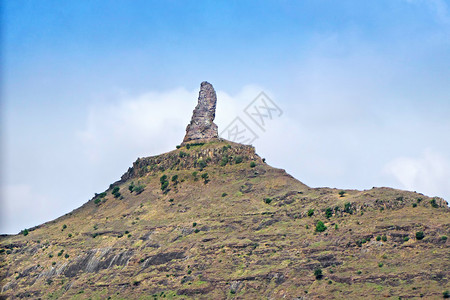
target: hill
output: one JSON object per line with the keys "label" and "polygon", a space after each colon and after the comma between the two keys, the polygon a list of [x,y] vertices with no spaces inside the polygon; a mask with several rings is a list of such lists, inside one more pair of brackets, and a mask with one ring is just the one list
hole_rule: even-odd
{"label": "hill", "polygon": [[363,191],[308,187],[282,170],[271,167],[249,146],[235,143],[218,138],[214,121],[216,94],[210,83],[202,83],[199,100],[182,145],[170,152],[153,157],[139,158],[118,181],[77,209],[55,220],[24,231],[17,235],[0,236],[0,278],[1,298],[60,299],[340,299],[414,298],[441,299],[450,291],[450,255],[447,238],[450,234],[450,210],[443,199],[428,197],[418,193],[385,188],[375,188]]}
{"label": "hill", "polygon": [[18,235],[1,237],[0,245],[2,262],[1,275],[2,295],[14,298],[44,298],[103,299],[206,298],[211,299],[234,298],[341,298],[413,297],[440,298],[449,286],[449,255],[447,239],[449,235],[449,210],[445,201],[415,193],[385,188],[375,188],[365,191],[310,188],[281,170],[270,167],[248,146],[218,140],[207,143],[188,144],[166,154],[137,160],[122,179],[78,209],[58,219],[31,229]]}

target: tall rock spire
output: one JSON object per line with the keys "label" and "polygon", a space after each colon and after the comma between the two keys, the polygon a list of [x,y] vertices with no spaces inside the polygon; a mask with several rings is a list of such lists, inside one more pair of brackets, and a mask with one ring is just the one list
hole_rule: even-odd
{"label": "tall rock spire", "polygon": [[216,138],[218,138],[218,127],[214,122],[216,106],[217,99],[215,91],[212,85],[205,81],[201,83],[198,101],[198,103],[193,112],[191,120],[186,129],[186,134],[183,140],[183,144],[195,140],[206,140]]}

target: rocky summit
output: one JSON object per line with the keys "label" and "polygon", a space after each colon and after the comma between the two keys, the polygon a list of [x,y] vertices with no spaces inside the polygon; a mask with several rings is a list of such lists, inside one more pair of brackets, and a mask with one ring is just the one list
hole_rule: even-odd
{"label": "rocky summit", "polygon": [[450,295],[450,256],[448,237],[450,233],[450,210],[445,199],[389,188],[374,188],[362,191],[330,188],[312,188],[292,177],[283,170],[272,167],[249,146],[213,138],[204,142],[202,132],[212,132],[207,138],[214,137],[217,127],[211,125],[214,118],[215,94],[210,84],[203,82],[197,107],[184,144],[167,153],[138,159],[119,180],[95,195],[81,207],[55,220],[24,230],[20,234],[0,236],[0,299],[298,299],[441,299]]}
{"label": "rocky summit", "polygon": [[193,112],[191,120],[186,129],[186,134],[183,140],[183,144],[184,144],[190,141],[207,141],[211,139],[218,138],[218,127],[214,122],[216,106],[217,99],[215,91],[212,85],[206,81],[201,83],[200,91],[199,94],[198,103]]}

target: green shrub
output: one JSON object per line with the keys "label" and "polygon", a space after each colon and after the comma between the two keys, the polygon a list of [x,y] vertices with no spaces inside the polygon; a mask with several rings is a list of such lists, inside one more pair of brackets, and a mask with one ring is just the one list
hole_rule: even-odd
{"label": "green shrub", "polygon": [[172,202],[175,200],[172,198],[167,201]]}
{"label": "green shrub", "polygon": [[344,196],[346,192],[343,190],[342,189],[339,193],[340,197],[344,197]]}
{"label": "green shrub", "polygon": [[235,161],[236,164],[238,164],[242,163],[243,159],[243,157],[241,156],[236,156]]}
{"label": "green shrub", "polygon": [[145,187],[144,185],[137,185],[139,186],[135,186],[133,189],[134,192],[138,195],[144,191]]}
{"label": "green shrub", "polygon": [[197,164],[201,171],[202,170],[207,166],[207,164],[204,160],[200,159],[197,161]]}
{"label": "green shrub", "polygon": [[446,298],[450,298],[450,292],[447,290],[443,292],[443,298],[448,299]]}
{"label": "green shrub", "polygon": [[384,264],[380,262],[379,264],[378,262],[378,267],[381,267],[379,268],[383,267]]}
{"label": "green shrub", "polygon": [[381,236],[379,234],[376,238],[376,241],[380,241],[381,240]]}
{"label": "green shrub", "polygon": [[270,204],[272,200],[271,198],[265,198],[264,201],[266,204]]}
{"label": "green shrub", "polygon": [[335,230],[338,230],[338,224],[335,224]]}
{"label": "green shrub", "polygon": [[441,236],[441,240],[444,241],[448,240],[447,239],[447,236]]}
{"label": "green shrub", "polygon": [[161,176],[160,179],[160,183],[162,183],[166,181],[167,181],[167,174],[166,176],[165,174]]}
{"label": "green shrub", "polygon": [[425,236],[423,231],[417,231],[415,235],[417,240],[422,240]]}
{"label": "green shrub", "polygon": [[310,217],[314,215],[314,209],[309,209],[307,213],[308,217]]}
{"label": "green shrub", "polygon": [[325,214],[326,218],[328,218],[332,217],[333,213],[332,209],[329,207],[327,208],[326,209]]}
{"label": "green shrub", "polygon": [[322,232],[326,230],[327,228],[323,222],[322,221],[318,221],[316,225],[316,232]]}
{"label": "green shrub", "polygon": [[66,253],[65,256],[66,259],[69,258],[69,254]]}
{"label": "green shrub", "polygon": [[27,236],[29,233],[28,229],[24,229],[24,231],[23,229],[21,233],[25,236]]}
{"label": "green shrub", "polygon": [[431,201],[430,199],[430,203],[433,208],[438,208],[439,206],[437,203],[435,198],[434,197]]}
{"label": "green shrub", "polygon": [[221,165],[222,167],[226,165],[227,163],[228,165],[229,159],[228,155],[223,155],[220,163],[220,167]]}
{"label": "green shrub", "polygon": [[114,195],[115,194],[119,192],[120,188],[121,187],[115,186],[112,191],[111,193]]}
{"label": "green shrub", "polygon": [[181,147],[182,146],[178,145],[177,144],[176,149],[180,149]]}
{"label": "green shrub", "polygon": [[72,236],[71,232],[70,234],[69,232],[68,237],[71,238]]}
{"label": "green shrub", "polygon": [[98,197],[100,198],[104,198],[105,197],[107,193],[105,192],[103,192],[99,194]]}
{"label": "green shrub", "polygon": [[168,188],[169,184],[169,183],[170,182],[166,181],[162,183],[161,184],[161,190],[164,191]]}
{"label": "green shrub", "polygon": [[100,198],[96,198],[94,201],[95,204],[99,204],[101,201],[101,199]]}
{"label": "green shrub", "polygon": [[318,268],[319,269],[315,269],[314,274],[315,278],[318,280],[322,279],[323,278],[323,274],[322,269]]}
{"label": "green shrub", "polygon": [[209,177],[208,173],[203,173],[201,176],[204,181],[204,182],[206,185],[209,181]]}
{"label": "green shrub", "polygon": [[181,151],[179,153],[179,157],[182,158],[186,157],[187,156],[189,155],[185,152]]}
{"label": "green shrub", "polygon": [[405,237],[404,238],[405,243],[406,242],[409,241],[409,237],[407,236]]}
{"label": "green shrub", "polygon": [[417,207],[417,203],[412,203],[412,207],[414,208]]}
{"label": "green shrub", "polygon": [[387,236],[385,235],[383,235],[381,239],[382,239],[382,241],[386,242],[387,240]]}
{"label": "green shrub", "polygon": [[57,256],[62,256],[62,255],[64,251],[63,249],[61,250],[59,251],[61,252],[58,252]]}
{"label": "green shrub", "polygon": [[353,211],[351,203],[347,202],[346,204],[345,202],[344,208],[344,212],[351,214],[353,214]]}
{"label": "green shrub", "polygon": [[194,232],[197,233],[201,231],[199,229],[195,229]]}
{"label": "green shrub", "polygon": [[67,225],[65,224],[63,224],[62,229],[63,230],[67,228]]}
{"label": "green shrub", "polygon": [[256,167],[256,163],[252,161],[250,164],[251,169],[252,168]]}
{"label": "green shrub", "polygon": [[132,183],[131,183],[128,188],[131,193],[132,193],[134,188],[134,184]]}
{"label": "green shrub", "polygon": [[172,182],[178,182],[178,175],[173,175],[171,179]]}
{"label": "green shrub", "polygon": [[222,197],[228,196],[227,195],[227,193],[222,193]]}

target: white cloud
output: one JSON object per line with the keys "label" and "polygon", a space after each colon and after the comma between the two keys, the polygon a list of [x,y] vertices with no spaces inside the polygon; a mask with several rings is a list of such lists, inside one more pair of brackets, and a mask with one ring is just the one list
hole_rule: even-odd
{"label": "white cloud", "polygon": [[400,184],[402,188],[409,190],[415,190],[430,195],[448,195],[450,192],[450,162],[446,158],[439,154],[427,149],[421,157],[400,157],[393,160],[386,165],[384,169],[385,173],[393,177]]}
{"label": "white cloud", "polygon": [[2,190],[1,193],[6,201],[2,201],[1,232],[16,233],[22,229],[32,227],[44,222],[49,221],[55,217],[54,212],[60,210],[61,208],[57,201],[53,201],[49,198],[36,192],[30,185],[24,184],[16,184],[12,185],[2,186]]}

